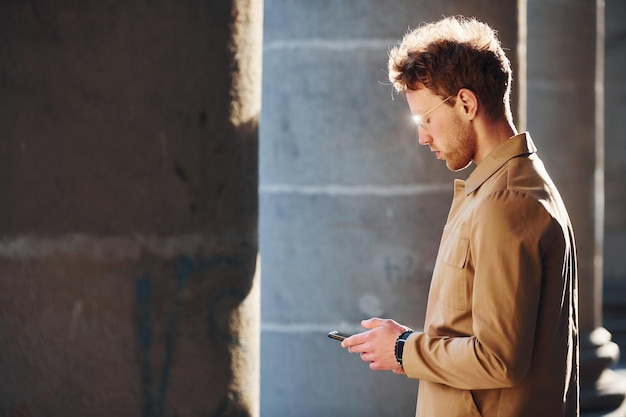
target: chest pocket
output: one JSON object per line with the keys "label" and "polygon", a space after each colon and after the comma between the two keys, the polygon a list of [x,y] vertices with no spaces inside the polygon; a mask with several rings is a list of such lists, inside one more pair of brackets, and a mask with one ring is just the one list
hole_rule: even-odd
{"label": "chest pocket", "polygon": [[469,239],[457,237],[450,237],[441,255],[441,291],[439,299],[442,304],[454,309],[461,310],[466,310],[470,302],[470,296],[468,286],[466,268],[469,252]]}

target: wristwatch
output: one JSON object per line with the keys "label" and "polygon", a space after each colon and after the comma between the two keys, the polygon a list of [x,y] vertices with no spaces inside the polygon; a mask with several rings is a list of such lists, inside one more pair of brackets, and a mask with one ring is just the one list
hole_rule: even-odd
{"label": "wristwatch", "polygon": [[395,356],[397,361],[402,368],[403,365],[402,359],[403,353],[404,345],[408,336],[414,332],[410,330],[401,334],[398,338],[396,342],[395,349]]}

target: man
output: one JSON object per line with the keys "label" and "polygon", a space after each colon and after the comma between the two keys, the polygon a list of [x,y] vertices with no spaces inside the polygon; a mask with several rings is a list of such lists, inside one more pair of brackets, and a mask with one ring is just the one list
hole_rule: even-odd
{"label": "man", "polygon": [[392,320],[375,318],[361,322],[367,331],[348,337],[341,345],[360,356],[374,370],[388,370],[420,380],[416,415],[426,417],[569,417],[579,415],[577,281],[574,237],[567,212],[556,188],[548,175],[528,133],[518,133],[513,123],[509,102],[511,75],[510,64],[494,32],[489,26],[474,19],[451,17],[426,25],[406,34],[401,44],[390,51],[389,77],[396,90],[404,95],[418,125],[419,143],[427,146],[453,171],[461,170],[474,162],[476,167],[466,181],[456,180],[453,201],[444,230],[433,274],[423,332],[414,331]]}

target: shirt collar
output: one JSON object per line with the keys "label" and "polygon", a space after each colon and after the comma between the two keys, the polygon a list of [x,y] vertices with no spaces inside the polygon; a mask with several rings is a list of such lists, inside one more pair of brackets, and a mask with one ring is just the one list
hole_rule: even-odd
{"label": "shirt collar", "polygon": [[465,182],[465,193],[468,195],[474,191],[498,170],[508,161],[518,156],[531,154],[536,152],[537,150],[528,132],[524,132],[517,135],[513,136],[496,147],[474,170]]}

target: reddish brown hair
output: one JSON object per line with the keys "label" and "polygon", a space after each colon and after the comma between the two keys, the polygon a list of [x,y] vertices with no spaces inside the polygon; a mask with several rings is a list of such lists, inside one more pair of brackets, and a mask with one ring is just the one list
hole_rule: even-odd
{"label": "reddish brown hair", "polygon": [[[462,87],[472,90],[482,103],[488,116],[495,120],[505,117],[511,119],[509,99],[511,81],[512,77],[510,63],[501,46],[495,31],[486,24],[473,19],[455,16],[445,18],[437,22],[423,25],[405,35],[401,43],[389,52],[388,68],[390,81],[398,92],[404,93],[409,90],[429,89],[443,98],[456,94]],[[452,98],[450,105],[455,102]]]}

